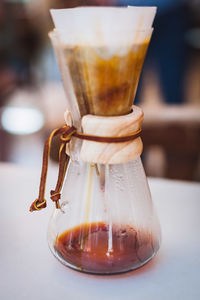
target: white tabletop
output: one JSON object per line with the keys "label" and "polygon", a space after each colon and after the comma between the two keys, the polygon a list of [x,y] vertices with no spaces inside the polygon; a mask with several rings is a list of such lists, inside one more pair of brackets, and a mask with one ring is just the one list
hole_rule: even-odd
{"label": "white tabletop", "polygon": [[[186,299],[200,299],[200,184],[176,181],[153,179],[149,180],[152,195],[160,220],[162,231],[162,242],[161,249],[153,260],[138,270],[119,275],[107,276],[97,276],[77,272],[66,267],[55,259],[48,248],[46,235],[48,222],[53,204],[49,201],[48,208],[36,213],[29,213],[29,205],[36,197],[38,189],[40,170],[5,164],[0,164],[0,190],[1,196],[0,221],[0,300],[14,300],[52,300],[58,299],[83,300],[105,300],[109,299],[120,300],[157,299],[161,300]],[[54,185],[57,169],[50,167],[48,180],[49,184]]]}

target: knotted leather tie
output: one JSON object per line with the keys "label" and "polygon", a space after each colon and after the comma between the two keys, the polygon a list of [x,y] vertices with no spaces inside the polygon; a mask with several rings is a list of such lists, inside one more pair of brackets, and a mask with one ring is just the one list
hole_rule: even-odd
{"label": "knotted leather tie", "polygon": [[45,198],[45,191],[47,175],[48,167],[49,156],[52,142],[52,139],[56,136],[60,135],[60,141],[61,143],[59,151],[59,169],[57,183],[55,189],[50,191],[50,196],[51,200],[55,202],[56,208],[58,209],[60,208],[59,199],[61,198],[61,194],[60,194],[62,187],[67,167],[69,161],[69,157],[66,153],[66,144],[70,142],[72,136],[76,137],[83,140],[87,140],[95,142],[110,143],[120,143],[124,142],[131,141],[139,137],[141,133],[141,129],[137,130],[137,131],[125,136],[117,137],[107,137],[87,135],[87,134],[77,132],[77,129],[73,126],[69,126],[65,125],[66,126],[53,130],[47,139],[44,146],[43,155],[42,169],[40,181],[39,194],[38,198],[33,202],[30,208],[30,211],[40,210],[46,207],[47,205]]}

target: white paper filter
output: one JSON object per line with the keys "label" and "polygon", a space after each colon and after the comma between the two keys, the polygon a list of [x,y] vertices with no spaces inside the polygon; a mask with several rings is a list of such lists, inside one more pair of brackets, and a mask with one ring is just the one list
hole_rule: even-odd
{"label": "white paper filter", "polygon": [[96,47],[99,46],[110,46],[123,45],[133,43],[141,43],[143,39],[151,35],[152,29],[152,25],[156,12],[156,7],[139,7],[130,6],[126,7],[80,7],[69,9],[60,9],[56,10],[54,9],[50,10],[54,23],[56,29],[60,37],[62,43],[66,45],[88,45]]}

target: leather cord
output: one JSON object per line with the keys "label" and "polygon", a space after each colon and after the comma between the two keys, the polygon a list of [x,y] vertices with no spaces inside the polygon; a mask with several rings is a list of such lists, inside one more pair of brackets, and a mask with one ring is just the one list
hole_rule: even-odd
{"label": "leather cord", "polygon": [[52,141],[55,136],[60,135],[60,141],[61,143],[59,153],[59,167],[57,183],[55,189],[56,190],[51,190],[50,195],[51,200],[55,202],[56,208],[59,209],[60,207],[59,200],[61,196],[60,192],[61,192],[62,187],[69,160],[69,156],[67,156],[66,151],[66,144],[70,142],[72,136],[76,137],[83,140],[87,140],[95,142],[108,143],[118,143],[130,141],[135,139],[139,137],[141,133],[141,129],[137,130],[137,131],[125,136],[117,137],[107,137],[87,135],[87,134],[77,132],[77,129],[73,126],[69,126],[65,125],[63,127],[53,130],[47,139],[44,146],[43,153],[43,158],[41,175],[40,180],[39,195],[37,199],[31,204],[30,211],[40,210],[46,207],[47,205],[45,198],[45,192],[47,175],[48,167],[49,157]]}

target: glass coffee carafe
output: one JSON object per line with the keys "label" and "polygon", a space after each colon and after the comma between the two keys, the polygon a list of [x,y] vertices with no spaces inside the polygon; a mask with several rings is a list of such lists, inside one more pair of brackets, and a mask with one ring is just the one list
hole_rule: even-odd
{"label": "glass coffee carafe", "polygon": [[[51,251],[65,265],[80,271],[101,274],[110,274],[123,272],[138,268],[150,260],[158,251],[160,244],[160,226],[155,212],[143,166],[139,154],[131,160],[126,159],[119,163],[102,163],[101,159],[94,161],[90,156],[87,162],[82,159],[81,153],[84,142],[72,136],[66,150],[70,157],[62,192],[62,196],[59,202],[59,207],[55,208],[49,222],[48,241]],[[123,44],[119,43],[101,44],[76,42],[72,43],[63,42],[62,36],[66,33],[57,29],[49,34],[57,57],[67,98],[67,107],[70,114],[70,123],[83,133],[83,125],[82,120],[89,115],[100,120],[99,129],[105,120],[121,120],[138,109],[132,105],[144,60],[153,29],[151,28],[132,31],[134,38]],[[95,8],[82,8],[81,14],[89,11]],[[108,154],[109,145],[104,148],[104,154]],[[140,137],[136,137],[141,144]],[[97,150],[98,141],[95,145]]]}

